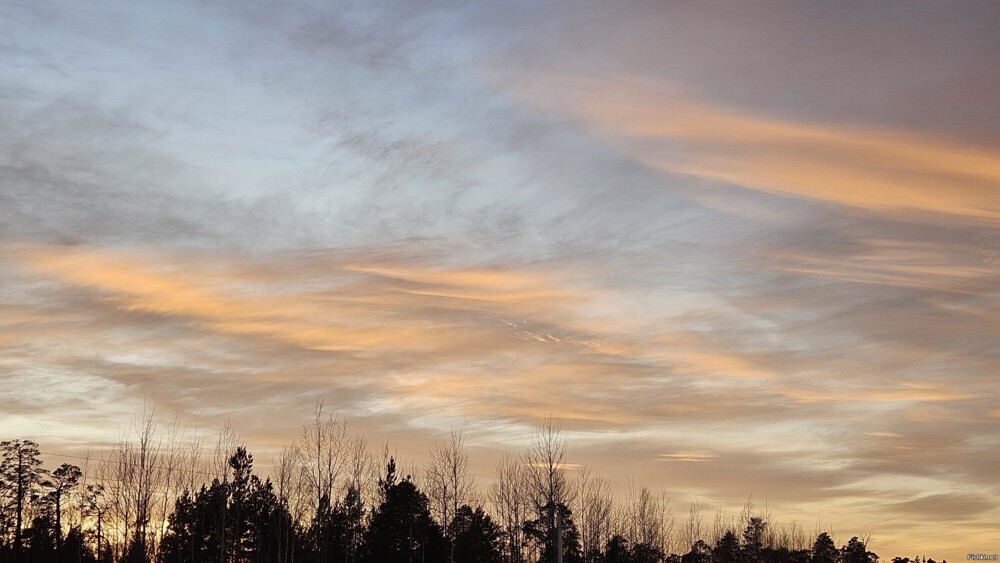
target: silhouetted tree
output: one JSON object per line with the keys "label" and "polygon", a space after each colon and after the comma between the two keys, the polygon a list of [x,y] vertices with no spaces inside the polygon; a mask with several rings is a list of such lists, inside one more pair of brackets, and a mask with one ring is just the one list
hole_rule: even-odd
{"label": "silhouetted tree", "polygon": [[350,485],[341,504],[341,509],[344,516],[345,526],[344,563],[351,563],[355,561],[365,529],[364,525],[365,509],[360,490],[354,485]]}
{"label": "silhouetted tree", "polygon": [[59,554],[60,561],[76,563],[98,563],[98,560],[86,539],[84,531],[78,526],[72,526],[63,539],[62,544],[59,549]]}
{"label": "silhouetted tree", "polygon": [[623,536],[616,534],[610,538],[606,543],[603,559],[603,563],[630,563],[631,559],[631,554],[628,542]]}
{"label": "silhouetted tree", "polygon": [[713,549],[713,560],[717,563],[722,563],[737,562],[741,561],[741,553],[739,541],[732,530],[728,530],[717,542]]}
{"label": "silhouetted tree", "polygon": [[833,540],[828,533],[824,532],[818,535],[813,545],[812,552],[811,563],[837,563],[839,557],[839,553]]}
{"label": "silhouetted tree", "polygon": [[41,481],[44,471],[41,467],[40,452],[37,442],[29,440],[9,440],[0,442],[0,477],[11,491],[14,501],[14,553],[17,558],[23,558],[23,520],[28,501]]}
{"label": "silhouetted tree", "polygon": [[430,515],[427,497],[414,484],[408,475],[400,481],[396,475],[395,459],[391,458],[387,464],[385,477],[379,479],[379,486],[383,500],[373,513],[364,544],[364,561],[372,563],[390,563],[433,562],[440,563],[447,560],[447,547],[442,531]]}
{"label": "silhouetted tree", "polygon": [[499,563],[502,559],[502,544],[500,528],[480,506],[474,510],[467,504],[459,507],[449,527],[449,533],[452,543],[452,558],[455,563]]}
{"label": "silhouetted tree", "polygon": [[425,467],[426,487],[432,511],[438,522],[446,530],[449,541],[453,544],[454,538],[450,535],[449,525],[460,507],[470,501],[470,497],[474,486],[474,479],[469,469],[469,459],[464,447],[464,439],[461,431],[452,431],[448,441],[434,441],[431,447],[428,461]]}
{"label": "silhouetted tree", "polygon": [[[579,532],[572,517],[572,513],[565,504],[559,503],[553,508],[545,506],[541,507],[539,518],[525,522],[524,527],[525,536],[538,547],[540,554],[539,563],[557,563],[561,539],[563,563],[582,563],[582,556]],[[550,525],[549,514],[554,514]]]}
{"label": "silhouetted tree", "polygon": [[841,563],[872,563],[878,561],[878,555],[868,551],[865,543],[855,536],[841,549]]}
{"label": "silhouetted tree", "polygon": [[630,555],[630,561],[633,563],[658,563],[663,560],[666,554],[662,550],[655,546],[644,542],[632,544]]}
{"label": "silhouetted tree", "polygon": [[759,563],[763,561],[764,539],[767,527],[767,524],[762,517],[754,516],[749,518],[747,525],[743,533],[743,551],[746,563]]}
{"label": "silhouetted tree", "polygon": [[96,524],[96,530],[94,530],[96,537],[96,560],[103,562],[110,559],[110,553],[103,549],[105,545],[104,528],[104,524],[105,518],[111,508],[111,504],[112,500],[106,491],[105,487],[101,484],[87,484],[84,495],[83,510],[86,515],[94,517]]}
{"label": "silhouetted tree", "polygon": [[[90,484],[80,496],[80,519],[63,514],[83,474],[78,467],[65,463],[48,475],[41,466],[38,445],[28,440],[0,441],[0,563],[147,563],[154,553],[158,563],[422,563],[556,563],[561,545],[564,563],[877,563],[878,556],[867,549],[868,536],[854,537],[839,550],[827,532],[818,535],[811,550],[802,549],[805,541],[797,527],[770,529],[767,516],[754,516],[749,502],[742,516],[746,526],[741,535],[729,527],[718,513],[712,536],[718,538],[713,548],[698,537],[684,556],[664,552],[672,528],[665,497],[655,497],[644,486],[639,495],[630,494],[614,521],[610,517],[612,498],[604,480],[591,481],[584,471],[570,491],[563,473],[565,445],[550,420],[523,459],[503,458],[490,495],[499,523],[483,508],[452,504],[439,512],[452,514],[445,533],[432,516],[432,503],[408,475],[400,479],[394,458],[385,453],[385,472],[364,477],[368,462],[362,441],[346,441],[355,449],[348,455],[320,453],[313,480],[295,474],[307,470],[297,453],[278,465],[279,482],[287,494],[276,494],[273,483],[254,474],[253,457],[244,447],[234,447],[231,454],[222,456],[226,469],[200,488],[163,493],[163,484],[173,482],[161,473],[162,450],[149,421],[135,431],[139,444],[120,442],[97,478],[108,485]],[[587,510],[589,545],[584,554],[580,531],[567,501],[576,493],[581,500],[579,510]],[[172,500],[164,534],[160,509],[149,519],[149,501],[154,490]],[[700,508],[694,504],[681,538],[695,537],[702,532]],[[310,512],[311,495],[336,483],[343,497],[321,496],[314,512]],[[348,458],[347,478],[337,481],[335,467],[325,461]],[[894,558],[892,563],[934,563],[933,559]],[[320,417],[317,437],[332,428]],[[299,498],[295,515],[289,511],[288,498]],[[564,498],[567,502],[537,504],[548,498]],[[108,542],[103,526],[110,522],[114,527]],[[337,440],[322,439],[321,453]],[[367,519],[365,504],[375,504]]]}
{"label": "silhouetted tree", "polygon": [[[566,461],[567,441],[562,437],[560,427],[550,417],[537,431],[526,453],[523,465],[527,487],[533,502],[536,519],[530,521],[531,527],[526,524],[524,529],[526,534],[530,531],[536,545],[544,545],[544,551],[552,550],[550,561],[555,561],[560,511],[565,510],[568,514],[568,506],[574,499],[574,490],[567,479],[565,467]],[[564,561],[569,561],[566,557],[566,545],[564,542]],[[549,561],[544,554],[542,561]],[[579,551],[579,540],[577,539],[577,551]]]}
{"label": "silhouetted tree", "polygon": [[255,474],[250,477],[250,484],[243,508],[242,530],[239,536],[244,560],[259,563],[282,563],[293,560],[293,545],[283,539],[297,535],[295,524],[285,505],[277,498],[270,478],[262,481]]}
{"label": "silhouetted tree", "polygon": [[31,526],[24,532],[23,537],[26,543],[25,550],[28,560],[34,562],[41,562],[52,561],[55,557],[56,543],[54,531],[54,522],[49,510],[45,510],[42,514],[32,519]]}
{"label": "silhouetted tree", "polygon": [[162,563],[192,563],[210,561],[233,562],[280,562],[292,560],[290,552],[281,547],[280,538],[294,533],[294,523],[274,493],[270,480],[261,481],[253,472],[253,457],[244,447],[238,447],[228,461],[232,478],[221,482],[216,478],[209,487],[204,486],[192,497],[187,490],[177,499],[159,550],[158,560]]}
{"label": "silhouetted tree", "polygon": [[613,508],[613,500],[610,481],[598,475],[594,476],[588,467],[581,467],[577,474],[577,490],[578,508],[576,514],[576,519],[581,533],[581,545],[585,563],[601,563],[601,546],[609,539],[611,531]]}
{"label": "silhouetted tree", "polygon": [[682,563],[712,563],[713,559],[713,553],[711,547],[706,544],[703,540],[699,539],[693,543],[689,552],[682,557]]}
{"label": "silhouetted tree", "polygon": [[346,423],[334,414],[324,414],[324,401],[317,401],[314,407],[312,424],[303,426],[298,449],[302,466],[305,488],[311,492],[311,506],[313,514],[317,512],[325,496],[328,507],[331,500],[336,497],[336,483],[347,466],[348,439]]}
{"label": "silhouetted tree", "polygon": [[504,532],[504,558],[507,563],[523,563],[524,540],[523,523],[528,517],[532,502],[524,465],[522,461],[505,452],[497,463],[494,482],[490,490],[490,498],[496,518]]}
{"label": "silhouetted tree", "polygon": [[667,549],[667,541],[672,533],[673,519],[669,506],[669,501],[664,493],[655,496],[647,486],[642,486],[637,494],[633,495],[630,490],[629,501],[624,508],[623,520],[624,530],[632,545],[632,550],[637,553],[665,553]]}
{"label": "silhouetted tree", "polygon": [[62,507],[64,497],[76,487],[82,475],[82,470],[74,465],[64,463],[51,473],[50,478],[43,483],[50,489],[46,496],[55,508],[55,538],[57,548],[62,544]]}
{"label": "silhouetted tree", "polygon": [[176,501],[173,510],[169,517],[168,529],[161,542],[158,560],[162,563],[192,563],[207,555],[204,544],[209,531],[205,525],[203,511],[196,507],[196,499],[203,500],[208,490],[203,486],[194,499],[186,489]]}
{"label": "silhouetted tree", "polygon": [[347,494],[351,499],[345,498],[345,502],[332,505],[326,497],[322,498],[316,514],[313,519],[307,534],[307,544],[312,553],[311,560],[320,563],[350,560],[350,517],[347,510],[348,502],[355,502],[356,495],[351,488]]}

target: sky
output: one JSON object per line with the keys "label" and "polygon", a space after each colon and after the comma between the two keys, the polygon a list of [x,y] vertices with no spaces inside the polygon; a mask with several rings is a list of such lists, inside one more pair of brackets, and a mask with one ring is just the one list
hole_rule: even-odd
{"label": "sky", "polygon": [[669,491],[678,512],[690,501],[736,510],[749,495],[784,519],[832,527],[841,542],[865,532],[882,556],[920,553],[952,559],[1000,548],[1000,98],[1000,8],[994,2],[492,2],[279,2],[275,1],[0,2],[0,427],[4,436],[35,438],[46,452],[74,453],[112,442],[143,409],[208,430],[230,421],[260,460],[294,439],[318,398],[363,434],[419,461],[431,441],[462,427],[482,486],[501,451],[520,451],[546,416],[556,419],[570,443],[570,462],[590,466],[623,489],[630,478]]}

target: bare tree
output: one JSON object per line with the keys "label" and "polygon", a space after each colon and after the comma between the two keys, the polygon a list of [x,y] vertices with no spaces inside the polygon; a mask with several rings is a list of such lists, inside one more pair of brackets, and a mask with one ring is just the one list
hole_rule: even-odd
{"label": "bare tree", "polygon": [[85,489],[84,498],[85,515],[91,516],[96,520],[97,560],[103,562],[103,548],[106,544],[104,529],[104,524],[108,514],[113,508],[113,499],[107,492],[104,486],[100,484],[88,484]]}
{"label": "bare tree", "polygon": [[156,434],[156,425],[152,414],[144,415],[132,424],[129,432],[123,433],[106,458],[101,460],[99,468],[100,481],[105,485],[105,492],[110,498],[110,521],[114,523],[116,535],[119,541],[120,557],[124,558],[129,552],[136,556],[149,556],[154,549],[155,537],[150,537],[149,530],[153,509],[153,499],[161,478],[161,443]]}
{"label": "bare tree", "polygon": [[667,553],[673,551],[674,536],[673,532],[675,521],[670,506],[669,498],[664,491],[655,496],[647,487],[643,485],[636,493],[634,483],[629,484],[629,495],[621,516],[624,520],[622,525],[624,537],[634,544],[643,544]]}
{"label": "bare tree", "polygon": [[354,436],[350,441],[349,448],[348,471],[349,484],[358,491],[361,498],[365,498],[365,489],[369,486],[369,482],[365,478],[366,469],[370,463],[367,441],[364,436]]}
{"label": "bare tree", "polygon": [[536,432],[533,440],[525,454],[525,470],[534,508],[540,520],[544,521],[547,532],[555,531],[556,558],[559,563],[562,561],[562,507],[569,507],[575,499],[575,491],[568,479],[566,469],[567,441],[561,436],[561,430],[550,416]]}
{"label": "bare tree", "polygon": [[[364,504],[364,500],[368,494],[368,490],[372,488],[372,484],[365,479],[365,472],[369,462],[369,455],[367,449],[367,441],[362,435],[351,438],[349,446],[348,475],[349,482],[348,487],[354,490],[357,498],[361,500],[360,511],[348,526],[347,537],[348,548],[345,553],[345,561],[354,562],[362,544],[365,515],[366,510]],[[368,514],[372,514],[369,509]]]}
{"label": "bare tree", "polygon": [[469,470],[469,459],[464,447],[464,439],[461,431],[452,430],[448,440],[433,442],[429,452],[429,458],[424,471],[426,481],[425,488],[429,497],[433,514],[444,529],[448,529],[452,519],[462,505],[471,503],[474,486],[474,477]]}
{"label": "bare tree", "polygon": [[[304,522],[311,495],[305,488],[305,483],[301,453],[296,445],[284,447],[272,465],[272,469],[278,502],[288,511],[287,513],[293,522]],[[292,533],[292,527],[282,525],[278,548],[278,553],[294,553],[296,534]]]}
{"label": "bare tree", "polygon": [[337,492],[335,488],[346,463],[344,447],[347,442],[346,424],[333,414],[324,415],[324,401],[318,400],[315,405],[313,423],[303,426],[299,447],[303,466],[303,476],[308,487],[312,492],[311,508],[314,513],[318,509],[323,498],[333,503]]}
{"label": "bare tree", "polygon": [[688,517],[683,529],[683,547],[689,547],[697,541],[704,539],[702,535],[703,532],[702,527],[703,518],[702,517],[702,506],[696,501],[690,504]]}
{"label": "bare tree", "polygon": [[525,454],[525,464],[526,476],[536,508],[540,511],[546,507],[553,507],[557,504],[569,505],[574,499],[575,492],[569,482],[566,473],[566,461],[567,443],[561,434],[561,428],[549,417],[536,432],[532,442]]}
{"label": "bare tree", "polygon": [[[188,437],[189,430],[180,426],[179,419],[175,416],[174,421],[168,429],[166,439],[161,445],[159,459],[159,477],[157,485],[156,512],[156,519],[154,549],[160,544],[167,529],[168,517],[176,500],[184,489],[193,490],[195,479],[199,479],[203,476],[191,458],[191,450],[185,449],[185,441]],[[200,440],[192,438],[192,442],[200,448]],[[192,484],[188,486],[188,476],[184,473],[190,473],[190,480]]]}
{"label": "bare tree", "polygon": [[527,484],[525,467],[522,461],[505,452],[496,465],[494,481],[490,489],[490,497],[494,513],[505,534],[505,562],[510,563],[520,563],[524,561],[524,539],[523,524],[528,518],[531,508],[531,497]]}
{"label": "bare tree", "polygon": [[716,508],[713,520],[711,537],[709,539],[711,544],[714,544],[725,535],[727,531],[733,531],[734,535],[736,531],[732,525],[731,519],[726,516],[721,505]]}
{"label": "bare tree", "polygon": [[600,476],[593,476],[589,468],[584,467],[579,471],[577,481],[577,497],[578,501],[577,522],[579,528],[582,548],[585,555],[599,552],[611,536],[614,505],[610,482]]}
{"label": "bare tree", "polygon": [[231,421],[227,419],[219,431],[216,441],[214,453],[210,461],[211,465],[211,471],[214,478],[223,483],[228,482],[230,470],[229,465],[229,457],[241,443],[240,437],[238,436],[233,428]]}

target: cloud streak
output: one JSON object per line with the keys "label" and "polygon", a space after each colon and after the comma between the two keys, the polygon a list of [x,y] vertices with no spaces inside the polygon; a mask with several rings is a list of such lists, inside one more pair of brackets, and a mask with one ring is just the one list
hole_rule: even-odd
{"label": "cloud streak", "polygon": [[625,77],[609,80],[559,76],[552,78],[528,77],[523,96],[541,105],[564,111],[628,156],[658,170],[689,175],[786,196],[803,197],[880,213],[954,216],[995,226],[1000,216],[996,195],[1000,192],[1000,151],[939,140],[910,131],[778,119],[725,107],[708,105],[687,100],[666,84]]}

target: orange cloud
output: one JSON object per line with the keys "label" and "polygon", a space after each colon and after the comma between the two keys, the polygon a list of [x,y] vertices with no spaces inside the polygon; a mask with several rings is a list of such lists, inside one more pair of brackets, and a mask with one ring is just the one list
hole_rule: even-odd
{"label": "orange cloud", "polygon": [[961,216],[968,219],[996,222],[1000,216],[1000,151],[953,143],[910,132],[862,126],[799,122],[769,118],[748,110],[705,105],[680,97],[662,83],[639,79],[601,80],[581,78],[537,79],[542,87],[525,87],[518,92],[533,102],[560,109],[583,121],[593,133],[617,147],[625,154],[656,169],[708,178],[776,194],[807,198],[882,212],[904,210]]}
{"label": "orange cloud", "polygon": [[955,389],[920,387],[904,384],[903,388],[858,390],[852,393],[832,393],[828,391],[812,390],[790,388],[783,391],[785,395],[797,401],[808,403],[821,402],[831,403],[858,402],[884,402],[888,403],[903,402],[930,402],[953,401],[973,398],[975,394]]}
{"label": "orange cloud", "polygon": [[717,457],[716,454],[709,452],[699,452],[691,451],[689,452],[680,452],[660,454],[658,458],[664,461],[700,462],[708,461]]}
{"label": "orange cloud", "polygon": [[[862,250],[840,259],[805,255],[799,253],[788,255],[778,253],[771,255],[789,265],[781,267],[786,271],[839,280],[861,283],[934,290],[944,292],[979,296],[997,275],[998,270],[995,265],[967,260],[961,261],[954,247],[887,240],[861,240]],[[942,303],[945,307],[954,305]]]}
{"label": "orange cloud", "polygon": [[464,321],[428,309],[460,308],[467,313],[487,314],[502,312],[514,317],[526,311],[576,297],[571,292],[538,276],[501,272],[462,270],[427,270],[332,264],[319,288],[300,288],[295,285],[304,281],[292,274],[263,283],[237,269],[218,268],[207,261],[189,258],[167,265],[149,258],[126,253],[102,252],[74,247],[19,247],[5,252],[42,277],[98,292],[102,300],[121,310],[183,318],[209,329],[236,335],[253,335],[274,338],[310,349],[363,351],[374,349],[419,350],[448,348],[459,343],[472,344],[477,336],[453,330]]}

